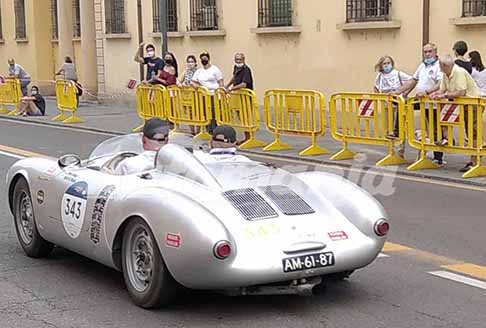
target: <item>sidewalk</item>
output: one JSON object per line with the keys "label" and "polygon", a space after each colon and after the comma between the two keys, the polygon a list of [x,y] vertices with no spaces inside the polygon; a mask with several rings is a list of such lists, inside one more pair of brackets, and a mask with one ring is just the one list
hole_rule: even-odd
{"label": "sidewalk", "polygon": [[[320,138],[319,145],[329,150],[330,154],[326,155],[307,157],[302,157],[297,154],[310,145],[310,139],[298,137],[282,137],[283,141],[291,144],[295,148],[287,151],[265,152],[257,148],[247,152],[300,160],[302,164],[309,163],[318,163],[341,166],[347,168],[353,167],[395,173],[415,177],[482,186],[486,186],[486,178],[463,179],[459,169],[463,167],[467,160],[466,156],[447,154],[445,158],[447,165],[437,170],[407,171],[407,165],[388,167],[376,167],[375,163],[386,155],[386,149],[364,145],[350,145],[350,149],[360,153],[355,160],[339,161],[331,161],[330,157],[341,149],[342,144],[332,139],[329,131],[324,137]],[[132,129],[142,124],[142,120],[138,117],[135,107],[130,107],[126,105],[106,106],[89,103],[82,103],[78,111],[79,115],[87,122],[68,126],[75,128],[88,129],[101,132],[107,132],[115,134],[123,134],[130,133]],[[46,117],[15,117],[11,119],[33,121],[45,124],[67,126],[61,123],[50,121],[58,113],[54,99],[47,99]],[[411,165],[417,157],[418,151],[407,145],[405,156]],[[268,142],[273,141],[273,134],[263,129],[257,135],[258,139]],[[0,117],[7,117],[2,114]]]}

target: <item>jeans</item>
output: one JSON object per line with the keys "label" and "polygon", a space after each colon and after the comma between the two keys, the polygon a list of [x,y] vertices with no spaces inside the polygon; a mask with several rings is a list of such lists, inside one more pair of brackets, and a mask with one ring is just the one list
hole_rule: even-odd
{"label": "jeans", "polygon": [[[438,109],[433,107],[431,108],[430,106],[435,106],[431,104],[426,108],[426,119],[428,124],[430,124],[430,116],[431,114],[434,119],[433,120],[433,141],[434,142],[438,141],[437,134],[438,136],[438,131],[439,127],[437,115],[436,114]],[[444,153],[442,152],[433,152],[434,158],[435,159],[439,160],[443,160],[443,157]]]}

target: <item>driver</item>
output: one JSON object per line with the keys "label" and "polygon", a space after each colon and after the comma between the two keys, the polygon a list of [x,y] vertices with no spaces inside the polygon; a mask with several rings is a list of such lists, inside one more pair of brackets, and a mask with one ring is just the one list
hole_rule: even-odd
{"label": "driver", "polygon": [[136,156],[125,159],[119,163],[116,169],[116,174],[121,175],[126,175],[146,171],[154,168],[155,164],[155,158],[158,150],[163,146],[168,143],[169,135],[169,125],[167,121],[156,118],[152,118],[145,123],[143,131],[142,141],[144,152]]}

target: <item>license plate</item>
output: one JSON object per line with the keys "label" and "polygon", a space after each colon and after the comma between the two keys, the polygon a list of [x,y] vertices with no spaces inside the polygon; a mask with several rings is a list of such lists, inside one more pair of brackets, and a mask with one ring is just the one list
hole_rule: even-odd
{"label": "license plate", "polygon": [[316,268],[327,267],[335,265],[335,260],[334,253],[330,252],[324,253],[318,253],[307,255],[285,258],[282,260],[283,270],[286,273],[304,270]]}

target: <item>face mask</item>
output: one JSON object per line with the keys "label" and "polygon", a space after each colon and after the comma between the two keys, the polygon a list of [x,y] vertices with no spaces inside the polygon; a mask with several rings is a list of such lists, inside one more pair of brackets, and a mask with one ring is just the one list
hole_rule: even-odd
{"label": "face mask", "polygon": [[31,90],[31,94],[33,95],[37,95],[38,93],[38,91],[36,90]]}
{"label": "face mask", "polygon": [[155,56],[155,52],[153,51],[148,51],[147,54],[148,57],[153,58]]}
{"label": "face mask", "polygon": [[393,66],[390,64],[385,65],[383,66],[383,70],[385,73],[389,73],[393,70]]}
{"label": "face mask", "polygon": [[165,63],[169,65],[172,65],[173,64],[173,60],[171,59],[165,59]]}
{"label": "face mask", "polygon": [[424,63],[427,65],[432,65],[436,63],[437,59],[438,58],[426,58],[428,59],[424,59]]}
{"label": "face mask", "polygon": [[235,63],[235,65],[237,68],[241,68],[245,65],[242,63]]}
{"label": "face mask", "polygon": [[188,62],[187,64],[186,62],[187,68],[191,69],[195,67],[195,63],[191,62]]}
{"label": "face mask", "polygon": [[202,59],[201,61],[202,65],[206,66],[209,62],[209,60],[207,59]]}

